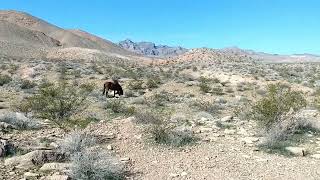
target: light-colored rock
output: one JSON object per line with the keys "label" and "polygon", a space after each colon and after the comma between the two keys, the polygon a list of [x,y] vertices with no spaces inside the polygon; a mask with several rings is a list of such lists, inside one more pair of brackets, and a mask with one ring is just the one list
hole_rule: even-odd
{"label": "light-colored rock", "polygon": [[71,165],[72,164],[66,163],[47,163],[45,164],[38,170],[43,171],[64,171],[70,169]]}
{"label": "light-colored rock", "polygon": [[296,156],[305,156],[306,154],[306,149],[301,147],[285,147],[286,150],[292,154]]}
{"label": "light-colored rock", "polygon": [[113,147],[110,145],[108,145],[107,148],[109,150],[113,150]]}
{"label": "light-colored rock", "polygon": [[181,176],[187,176],[187,172],[183,172],[182,171]]}
{"label": "light-colored rock", "polygon": [[40,175],[36,173],[29,172],[25,172],[27,173],[24,173],[24,177],[26,180],[30,180],[37,179]]}
{"label": "light-colored rock", "polygon": [[231,135],[235,134],[236,132],[236,130],[230,129],[225,129],[224,132],[224,134]]}
{"label": "light-colored rock", "polygon": [[233,120],[233,116],[226,116],[222,118],[221,117],[220,121],[225,122],[231,122]]}
{"label": "light-colored rock", "polygon": [[255,137],[244,137],[246,138],[242,138],[241,141],[247,144],[251,144],[255,142],[259,141],[259,138]]}
{"label": "light-colored rock", "polygon": [[69,176],[65,175],[51,175],[53,176],[48,176],[43,179],[45,180],[70,180],[71,178]]}
{"label": "light-colored rock", "polygon": [[320,154],[315,154],[311,155],[311,157],[316,159],[320,159]]}
{"label": "light-colored rock", "polygon": [[199,130],[200,133],[205,133],[213,131],[213,128],[207,127],[203,127],[199,128]]}
{"label": "light-colored rock", "polygon": [[48,150],[35,150],[37,151],[33,151],[21,156],[15,156],[11,158],[6,159],[5,161],[5,165],[8,166],[14,166],[18,168],[25,169],[29,169],[34,167],[37,165],[42,164],[48,162],[57,161],[61,159],[62,159],[63,156],[61,154],[54,151]]}

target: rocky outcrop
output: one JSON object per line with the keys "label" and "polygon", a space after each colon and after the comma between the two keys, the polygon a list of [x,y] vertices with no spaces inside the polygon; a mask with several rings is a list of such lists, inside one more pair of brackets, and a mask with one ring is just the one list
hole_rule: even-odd
{"label": "rocky outcrop", "polygon": [[182,54],[188,51],[187,49],[180,47],[171,47],[164,45],[158,45],[158,46],[151,42],[134,42],[128,39],[125,40],[120,42],[119,41],[119,46],[123,48],[136,53],[139,54],[150,56],[178,56],[176,55]]}

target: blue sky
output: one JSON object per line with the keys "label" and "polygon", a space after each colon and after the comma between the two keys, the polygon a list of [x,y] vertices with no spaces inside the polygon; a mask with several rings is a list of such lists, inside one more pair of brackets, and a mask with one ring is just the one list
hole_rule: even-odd
{"label": "blue sky", "polygon": [[300,53],[309,53],[320,54],[320,1],[316,0],[90,0],[12,0],[1,0],[0,9],[10,9],[24,11],[64,28],[76,28],[84,30],[115,42],[128,38],[137,41],[151,41],[158,44],[179,45],[189,48],[202,47],[219,48],[237,46],[241,48],[273,53],[285,54]]}

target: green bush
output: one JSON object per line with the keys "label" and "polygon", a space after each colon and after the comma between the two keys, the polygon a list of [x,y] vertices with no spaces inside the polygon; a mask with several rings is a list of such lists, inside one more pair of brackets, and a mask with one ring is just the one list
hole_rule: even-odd
{"label": "green bush", "polygon": [[23,80],[20,87],[23,89],[30,89],[36,86],[37,84],[29,80]]}
{"label": "green bush", "polygon": [[252,108],[252,118],[258,121],[258,123],[268,130],[272,127],[273,124],[278,123],[282,120],[282,116],[288,113],[291,109],[295,112],[301,109],[307,105],[307,103],[302,93],[303,92],[295,91],[291,90],[291,88],[285,85],[279,83],[277,84],[273,84],[268,86],[267,95],[263,98],[254,104]]}
{"label": "green bush", "polygon": [[135,110],[135,107],[133,106],[127,106],[125,102],[123,100],[119,99],[109,99],[107,103],[106,104],[105,108],[108,109],[112,110],[113,113],[122,113],[127,115],[131,115],[134,114]]}
{"label": "green bush", "polygon": [[147,80],[146,85],[148,88],[157,88],[159,83],[160,82],[158,82],[155,80],[150,78],[150,79]]}
{"label": "green bush", "polygon": [[135,81],[131,81],[128,85],[128,88],[131,90],[138,90],[143,89],[142,84],[143,86],[143,81],[139,80],[133,80]]}
{"label": "green bush", "polygon": [[90,88],[86,87],[79,87],[70,85],[65,83],[62,83],[57,85],[48,84],[48,85],[40,88],[38,94],[34,95],[29,98],[24,102],[31,110],[36,116],[42,118],[50,120],[63,129],[63,123],[67,120],[72,116],[83,110],[87,107],[86,104],[86,100],[90,92]]}
{"label": "green bush", "polygon": [[12,81],[12,78],[10,76],[6,75],[0,75],[0,86],[2,86],[6,84],[7,84]]}

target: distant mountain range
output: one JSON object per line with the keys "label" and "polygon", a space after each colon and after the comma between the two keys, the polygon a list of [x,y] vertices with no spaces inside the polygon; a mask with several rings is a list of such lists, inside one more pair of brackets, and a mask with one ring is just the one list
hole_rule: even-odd
{"label": "distant mountain range", "polygon": [[120,42],[119,41],[119,46],[125,49],[138,54],[149,56],[162,56],[160,57],[176,56],[182,54],[188,51],[187,49],[180,47],[172,47],[165,45],[155,45],[154,43],[150,42],[133,42],[132,40],[128,39],[125,40]]}
{"label": "distant mountain range", "polygon": [[320,62],[320,56],[309,54],[303,54],[285,55],[271,54],[242,49],[234,47],[219,49],[202,48],[189,50],[182,47],[172,47],[165,45],[157,45],[151,42],[135,42],[129,39],[116,43],[107,40],[82,30],[74,29],[64,29],[49,23],[43,20],[24,12],[14,11],[0,10],[0,56],[10,56],[28,58],[50,58],[67,60],[78,59],[88,59],[93,60],[97,58],[110,58],[110,56],[124,57],[131,60],[158,60],[162,59],[169,60],[179,59],[184,60],[214,60],[221,57],[228,57],[239,58],[243,56],[267,62]]}

